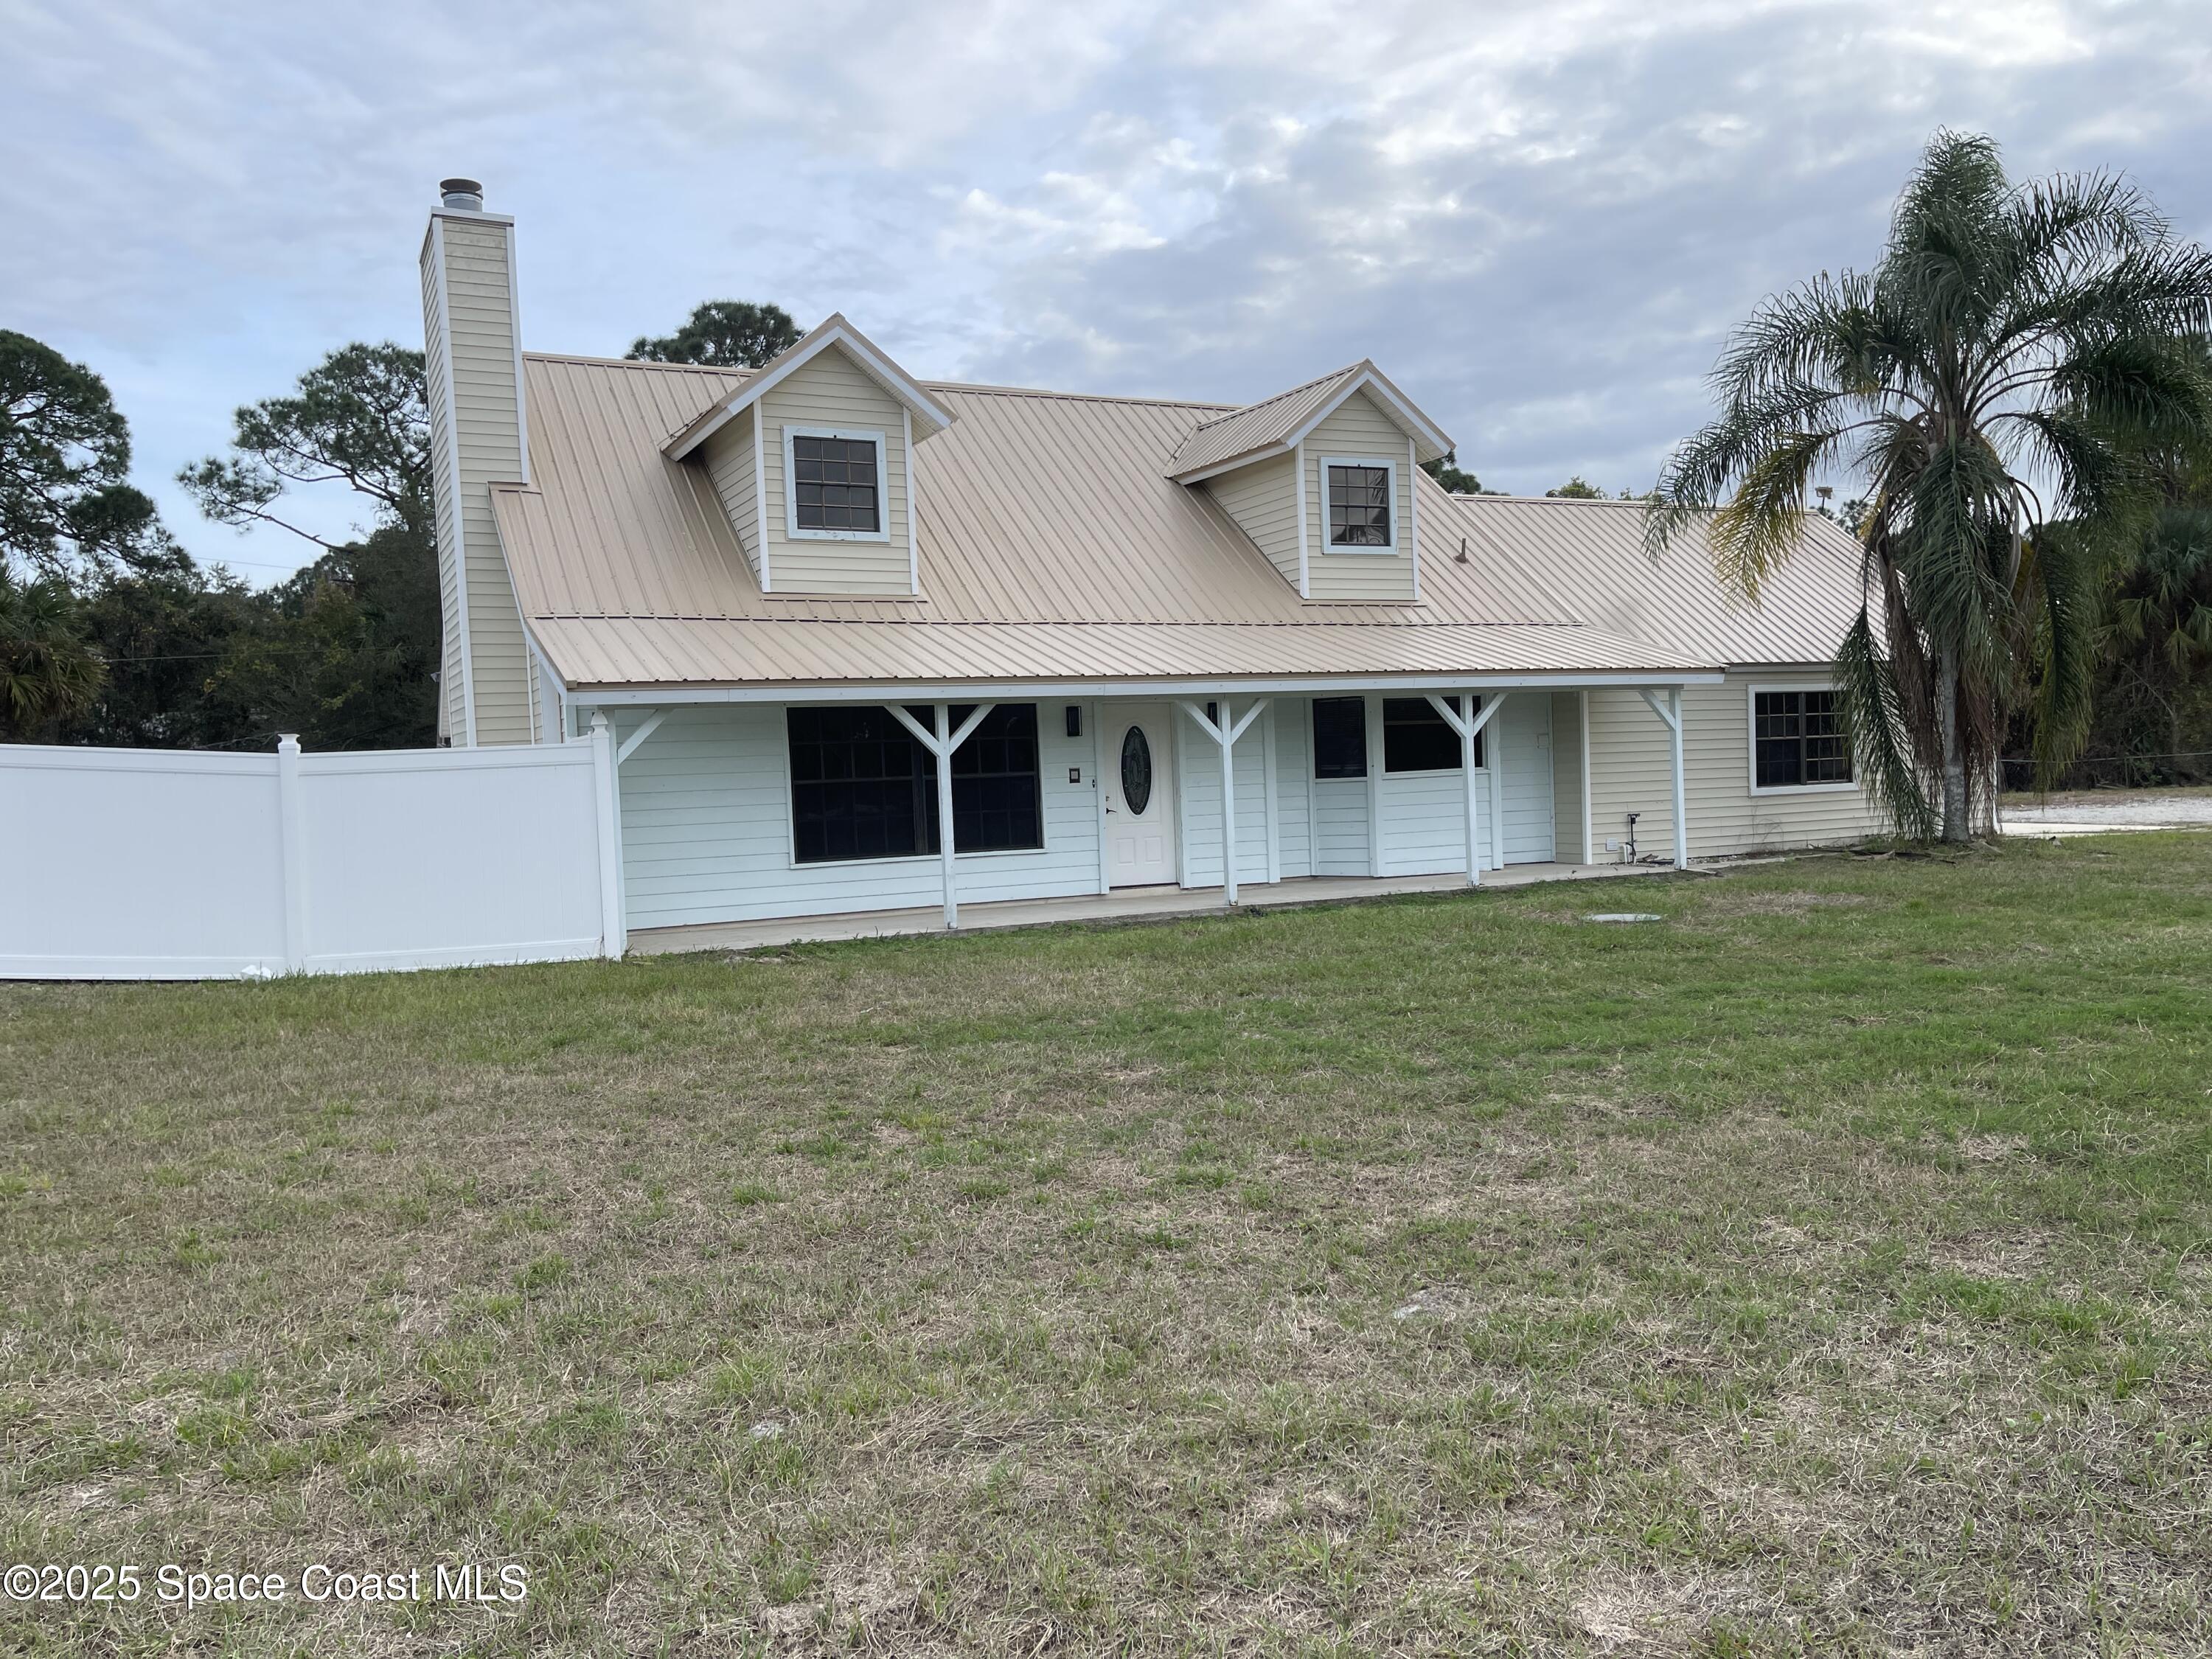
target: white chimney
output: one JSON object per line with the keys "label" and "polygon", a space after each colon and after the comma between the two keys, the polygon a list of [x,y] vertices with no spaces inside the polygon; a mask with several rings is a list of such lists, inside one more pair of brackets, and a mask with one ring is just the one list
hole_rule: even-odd
{"label": "white chimney", "polygon": [[482,185],[458,177],[440,182],[441,204],[431,211],[421,256],[426,341],[425,371],[444,632],[439,726],[441,740],[461,745],[531,742],[539,731],[536,677],[492,517],[491,484],[528,482],[527,434],[516,295],[514,221],[484,210]]}

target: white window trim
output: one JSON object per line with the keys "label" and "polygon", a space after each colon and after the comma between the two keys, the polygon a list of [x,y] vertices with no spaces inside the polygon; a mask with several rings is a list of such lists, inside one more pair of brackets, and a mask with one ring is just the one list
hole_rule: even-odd
{"label": "white window trim", "polygon": [[[1749,793],[1753,796],[1818,794],[1854,793],[1861,788],[1855,776],[1851,781],[1809,784],[1762,786],[1757,782],[1757,696],[1765,694],[1815,691],[1833,692],[1836,689],[1831,681],[1778,683],[1751,682],[1747,687],[1747,776]],[[1851,757],[1856,775],[1856,756]]]}
{"label": "white window trim", "polygon": [[[1317,500],[1320,508],[1321,551],[1325,555],[1353,556],[1394,556],[1400,551],[1400,518],[1397,483],[1400,470],[1397,461],[1385,456],[1324,455],[1317,458]],[[1334,544],[1330,539],[1328,469],[1333,465],[1357,466],[1384,469],[1389,476],[1387,487],[1389,540],[1382,545]]]}
{"label": "white window trim", "polygon": [[[846,427],[837,428],[787,424],[781,429],[784,471],[783,476],[787,538],[793,541],[890,542],[887,445],[884,430]],[[870,441],[875,445],[876,457],[878,529],[872,532],[803,529],[797,526],[794,440],[801,436]]]}

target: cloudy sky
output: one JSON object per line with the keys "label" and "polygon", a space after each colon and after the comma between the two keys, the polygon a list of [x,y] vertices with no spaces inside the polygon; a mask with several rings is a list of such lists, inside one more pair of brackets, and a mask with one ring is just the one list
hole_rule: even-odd
{"label": "cloudy sky", "polygon": [[[1540,491],[1577,472],[1611,489],[1649,485],[1668,447],[1705,417],[1704,376],[1727,329],[1772,288],[1872,257],[1893,192],[1929,131],[1945,123],[1996,134],[2017,173],[2107,167],[2130,172],[2189,237],[2212,239],[2212,19],[2202,0],[2127,3],[1628,0],[1159,5],[1122,0],[740,4],[675,0],[299,5],[274,0],[1,0],[0,325],[36,335],[104,374],[134,427],[139,476],[191,548],[265,582],[313,550],[271,531],[243,537],[200,520],[167,480],[180,464],[220,447],[234,405],[276,392],[331,347],[356,337],[421,342],[416,248],[440,176],[482,178],[492,208],[518,216],[526,345],[613,355],[711,296],[776,300],[806,324],[842,308],[920,375],[1243,400],[1370,355],[1440,420],[1487,486]],[[302,510],[337,531],[360,510],[337,496]]]}

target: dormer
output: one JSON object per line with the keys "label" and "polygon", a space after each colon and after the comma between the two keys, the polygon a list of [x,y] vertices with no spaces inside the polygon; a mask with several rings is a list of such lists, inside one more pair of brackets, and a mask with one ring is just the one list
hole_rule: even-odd
{"label": "dormer", "polygon": [[902,597],[919,595],[915,449],[952,422],[950,412],[840,314],[834,314],[666,441],[662,453],[706,471],[763,593]]}
{"label": "dormer", "polygon": [[1419,526],[1413,474],[1419,465],[1451,453],[1451,441],[1369,362],[1363,362],[1199,425],[1180,446],[1168,475],[1180,483],[1207,490],[1303,598],[1317,601],[1419,603]]}

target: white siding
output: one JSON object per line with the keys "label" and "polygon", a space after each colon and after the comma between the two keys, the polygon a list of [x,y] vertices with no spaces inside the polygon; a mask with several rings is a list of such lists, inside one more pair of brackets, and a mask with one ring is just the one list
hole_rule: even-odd
{"label": "white siding", "polygon": [[1370,819],[1368,787],[1364,780],[1329,779],[1314,781],[1316,852],[1315,874],[1322,876],[1364,876],[1370,874]]}
{"label": "white siding", "polygon": [[[785,709],[779,705],[677,708],[621,768],[622,835],[628,920],[635,927],[936,905],[942,900],[937,856],[801,865],[793,861]],[[1098,883],[1097,810],[1091,734],[1066,738],[1060,702],[1046,702],[1037,708],[1046,848],[1038,851],[963,855],[957,860],[960,898],[969,902],[1095,892]],[[643,718],[625,713],[618,729],[625,737]],[[1080,768],[1082,782],[1067,783],[1068,768]]]}
{"label": "white siding", "polygon": [[1286,454],[1247,466],[1208,481],[1205,486],[1294,589],[1299,585],[1295,461]]}
{"label": "white siding", "polygon": [[511,226],[439,217],[433,222],[443,237],[454,425],[458,436],[459,539],[466,583],[471,678],[478,743],[526,743],[531,739],[531,669],[518,609],[493,520],[489,484],[522,479],[521,420],[516,376],[516,325],[508,249]]}
{"label": "white siding", "polygon": [[[834,346],[815,357],[761,398],[764,441],[762,447],[770,580],[774,592],[907,595],[912,591],[908,524],[908,464],[902,429],[903,406]],[[787,533],[783,440],[786,428],[855,428],[884,434],[886,538],[883,540],[793,540]]]}
{"label": "white siding", "polygon": [[725,425],[702,446],[701,454],[710,481],[730,521],[756,582],[761,581],[761,537],[757,503],[755,436],[756,411],[749,407]]}
{"label": "white siding", "polygon": [[[1310,597],[1316,600],[1411,601],[1414,597],[1412,532],[1413,489],[1407,437],[1363,392],[1353,394],[1304,439]],[[1325,461],[1331,457],[1370,457],[1395,465],[1396,500],[1393,502],[1395,554],[1331,552],[1328,547]]]}
{"label": "white siding", "polygon": [[[1691,855],[1711,856],[1851,841],[1879,829],[1879,817],[1860,790],[1752,794],[1749,749],[1749,687],[1753,684],[1805,684],[1821,676],[1773,672],[1732,675],[1719,687],[1689,687],[1685,692],[1685,773]],[[1590,691],[1592,831],[1600,862],[1619,855],[1603,851],[1604,840],[1625,838],[1626,813],[1640,814],[1635,835],[1641,854],[1671,856],[1673,841],[1671,773],[1667,730],[1633,690]]]}
{"label": "white siding", "polygon": [[[1390,876],[1463,871],[1466,867],[1463,774],[1455,769],[1449,772],[1382,775],[1375,780],[1382,793],[1383,841],[1382,874]],[[1480,781],[1486,820],[1489,802],[1486,772]]]}
{"label": "white siding", "polygon": [[[1484,868],[1493,867],[1491,770],[1502,764],[1504,848],[1505,863],[1549,862],[1553,854],[1549,697],[1523,694],[1510,696],[1484,731],[1484,765],[1479,771],[1479,830],[1484,840]],[[1466,869],[1464,775],[1455,769],[1448,772],[1378,775],[1383,830],[1383,874],[1447,873]]]}

